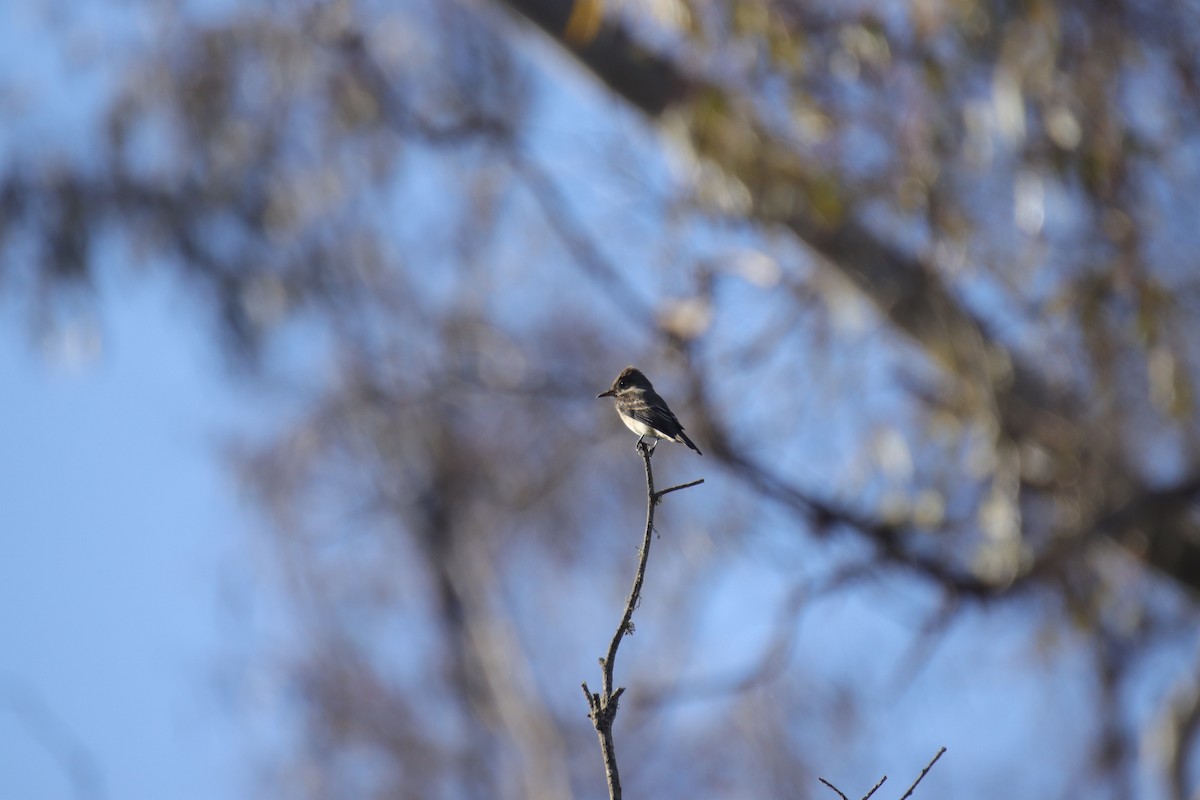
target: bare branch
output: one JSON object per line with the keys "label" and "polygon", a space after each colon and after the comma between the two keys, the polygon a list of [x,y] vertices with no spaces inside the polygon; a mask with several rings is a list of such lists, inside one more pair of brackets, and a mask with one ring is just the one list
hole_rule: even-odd
{"label": "bare branch", "polygon": [[39,694],[30,687],[10,676],[0,674],[0,709],[9,711],[30,738],[43,747],[50,757],[59,763],[70,783],[73,795],[81,800],[101,800],[107,795],[102,774],[94,755],[52,710]]}
{"label": "bare branch", "polygon": [[880,779],[876,784],[867,794],[863,796],[862,800],[869,800],[881,786],[885,783],[887,779],[887,775],[883,775]]}
{"label": "bare branch", "polygon": [[655,492],[651,462],[652,448],[639,440],[637,448],[644,461],[647,486],[647,514],[642,546],[633,584],[622,615],[605,656],[599,660],[602,672],[601,693],[591,693],[585,681],[582,686],[589,708],[589,714],[599,737],[608,785],[610,800],[620,800],[622,794],[612,732],[620,698],[624,691],[623,686],[613,691],[613,675],[618,648],[626,633],[632,632],[632,616],[639,603],[652,539],[655,508],[662,495],[703,483],[702,479]]}
{"label": "bare branch", "polygon": [[849,798],[835,786],[831,783],[825,779],[819,777],[818,779],[821,783],[825,785],[835,792],[844,800],[849,800]]}
{"label": "bare branch", "polygon": [[947,749],[944,745],[924,768],[920,774],[906,792],[899,800],[907,800],[913,793],[917,786],[940,758],[945,753]]}
{"label": "bare branch", "polygon": [[[861,800],[868,800],[883,784],[888,779],[885,774],[875,785]],[[834,791],[844,800],[849,800],[849,798],[830,782],[823,778],[818,777],[819,781]]]}
{"label": "bare branch", "polygon": [[693,487],[704,483],[704,479],[700,479],[686,483],[678,485],[656,492],[651,495],[652,502],[656,503],[664,496],[669,493],[684,489]]}

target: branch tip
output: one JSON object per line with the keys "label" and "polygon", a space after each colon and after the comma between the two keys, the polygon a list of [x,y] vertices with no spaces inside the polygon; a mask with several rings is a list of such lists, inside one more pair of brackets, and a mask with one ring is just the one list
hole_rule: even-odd
{"label": "branch tip", "polygon": [[822,777],[818,777],[818,780],[840,796],[844,800],[849,800],[845,794],[841,792],[838,788],[828,781]]}
{"label": "branch tip", "polygon": [[861,800],[870,800],[871,796],[882,786],[887,779],[887,775],[883,775],[877,783]]}
{"label": "branch tip", "polygon": [[693,487],[704,483],[706,479],[700,479],[678,485],[652,493],[651,497],[652,503],[658,503],[661,498],[667,494],[677,491]]}
{"label": "branch tip", "polygon": [[907,800],[913,793],[917,786],[924,778],[940,758],[947,750],[946,746],[942,746],[932,759],[924,768],[919,775],[900,800]]}

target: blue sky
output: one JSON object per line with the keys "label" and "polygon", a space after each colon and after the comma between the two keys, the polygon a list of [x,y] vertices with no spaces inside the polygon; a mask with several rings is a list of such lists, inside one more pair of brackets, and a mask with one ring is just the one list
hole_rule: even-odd
{"label": "blue sky", "polygon": [[[223,435],[252,421],[254,404],[234,395],[199,321],[179,312],[180,293],[154,281],[130,280],[103,303],[102,333],[91,355],[76,359],[57,348],[41,351],[16,319],[4,319],[0,347],[4,446],[0,451],[0,621],[0,798],[76,797],[61,756],[75,747],[94,763],[102,797],[231,797],[244,779],[245,724],[221,684],[238,660],[230,657],[259,640],[261,606],[246,556],[251,522],[215,449]],[[60,744],[49,747],[43,739],[49,725]]]}
{"label": "blue sky", "polygon": [[[114,248],[101,257],[97,308],[64,318],[65,324],[50,339],[32,333],[27,280],[36,270],[11,263],[0,298],[0,410],[5,421],[0,458],[0,764],[0,798],[207,798],[246,795],[255,748],[270,740],[249,708],[264,699],[256,671],[264,662],[248,656],[270,642],[262,564],[250,562],[253,522],[220,456],[219,443],[267,418],[250,393],[229,380],[199,304],[171,280],[122,268]],[[5,118],[0,157],[88,158],[96,146],[93,123],[121,71],[154,32],[140,5],[122,9],[103,3],[17,3],[0,5],[0,111]]]}

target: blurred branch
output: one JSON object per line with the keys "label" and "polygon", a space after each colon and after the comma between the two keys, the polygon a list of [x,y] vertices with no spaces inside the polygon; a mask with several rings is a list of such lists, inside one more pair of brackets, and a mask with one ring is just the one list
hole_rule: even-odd
{"label": "blurred branch", "polygon": [[419,138],[426,144],[441,146],[456,146],[466,140],[481,139],[503,142],[511,137],[512,127],[508,119],[495,115],[490,115],[474,110],[450,121],[433,121],[413,108],[397,90],[392,80],[367,46],[362,32],[346,28],[334,41],[334,45],[346,59],[351,70],[379,103],[383,118],[394,131]]}
{"label": "blurred branch", "polygon": [[577,218],[571,214],[569,200],[546,172],[532,160],[514,152],[512,158],[515,170],[524,180],[545,219],[585,273],[591,276],[610,296],[616,307],[637,323],[653,329],[657,326],[653,310],[635,291],[612,262],[605,256]]}
{"label": "blurred branch", "polygon": [[843,565],[790,591],[787,598],[777,610],[769,643],[762,653],[744,667],[721,673],[651,687],[640,693],[637,702],[640,707],[674,702],[683,697],[693,700],[701,698],[730,695],[747,691],[775,678],[788,667],[798,636],[798,618],[803,607],[853,585],[874,573],[878,567],[872,557]]}
{"label": "blurred branch", "polygon": [[960,618],[962,611],[961,604],[958,597],[949,596],[944,598],[929,619],[923,623],[908,646],[906,655],[902,658],[894,672],[894,683],[899,688],[913,685],[922,669],[932,660],[935,651],[946,639],[950,629]]}
{"label": "blurred branch", "polygon": [[949,565],[942,558],[915,551],[904,545],[918,531],[905,523],[892,523],[813,496],[738,452],[716,427],[710,426],[709,435],[711,453],[734,469],[736,474],[763,494],[796,511],[807,520],[817,534],[839,525],[859,532],[873,542],[881,558],[937,583],[954,595],[983,599],[1007,592],[1033,578],[1048,574],[1072,553],[1098,537],[1117,543],[1131,555],[1158,569],[1192,591],[1200,591],[1200,550],[1187,519],[1188,512],[1200,501],[1200,474],[1163,489],[1141,489],[1119,506],[1080,526],[1076,535],[1058,534],[1055,544],[1038,555],[1009,580],[1000,585]]}
{"label": "blurred branch", "polygon": [[1104,517],[1095,525],[1093,533],[1113,539],[1128,552],[1196,591],[1200,591],[1200,541],[1195,524],[1189,524],[1187,517],[1200,500],[1200,474],[1195,474],[1172,486],[1161,489],[1145,489],[1136,493],[1121,506]]}
{"label": "blurred branch", "polygon": [[838,526],[861,532],[876,546],[878,554],[884,561],[902,566],[919,575],[929,579],[953,593],[980,598],[988,597],[1011,587],[1013,582],[1001,587],[976,576],[949,566],[940,559],[906,549],[902,542],[917,531],[903,524],[894,524],[810,495],[742,455],[734,453],[728,441],[722,437],[715,440],[710,435],[710,448],[717,457],[732,467],[738,476],[763,494],[792,509],[806,519],[818,535]]}
{"label": "blurred branch", "polygon": [[505,729],[506,737],[521,752],[523,796],[532,800],[567,800],[572,796],[569,777],[565,768],[566,757],[553,716],[545,706],[533,676],[527,653],[522,648],[511,617],[497,609],[495,583],[489,556],[478,548],[465,547],[446,569],[462,604],[464,633],[473,658],[479,662],[478,679],[497,718]]}
{"label": "blurred branch", "polygon": [[[506,154],[516,173],[521,177],[545,219],[583,270],[611,297],[616,307],[637,323],[653,328],[657,326],[653,310],[636,292],[602,251],[571,210],[569,199],[544,169],[513,146]],[[425,143],[438,146],[454,146],[469,138],[479,138],[499,143],[508,141],[513,131],[509,120],[473,113],[449,122],[433,122],[410,107],[394,86],[393,82],[368,48],[361,32],[346,30],[336,41],[336,45],[354,72],[379,102],[384,121],[396,133],[420,138]]]}
{"label": "blurred branch", "polygon": [[1196,677],[1197,673],[1194,662],[1191,669],[1186,669],[1180,681],[1168,699],[1157,737],[1163,751],[1163,759],[1171,800],[1188,800],[1197,796],[1188,792],[1188,773],[1196,755],[1194,744],[1200,731],[1200,684]]}
{"label": "blurred branch", "polygon": [[589,707],[589,714],[599,737],[606,774],[610,800],[620,800],[622,794],[612,732],[620,698],[624,691],[624,686],[613,690],[613,675],[618,648],[625,635],[633,632],[632,615],[639,604],[652,538],[655,507],[666,494],[703,483],[702,479],[655,492],[651,462],[652,449],[639,439],[637,448],[644,462],[647,485],[647,513],[643,541],[639,554],[639,560],[633,584],[620,621],[608,648],[606,656],[599,660],[602,673],[601,693],[591,693],[586,681],[581,685]]}
{"label": "blurred branch", "polygon": [[0,684],[0,707],[6,706],[22,726],[30,738],[39,743],[62,768],[69,780],[74,797],[81,799],[102,800],[106,795],[100,769],[94,757],[33,689],[7,676]]}
{"label": "blurred branch", "polygon": [[519,12],[565,46],[601,80],[613,90],[650,116],[657,116],[687,95],[691,80],[668,59],[653,53],[644,48],[621,22],[612,15],[604,13],[604,4],[595,0],[506,0],[507,5]]}

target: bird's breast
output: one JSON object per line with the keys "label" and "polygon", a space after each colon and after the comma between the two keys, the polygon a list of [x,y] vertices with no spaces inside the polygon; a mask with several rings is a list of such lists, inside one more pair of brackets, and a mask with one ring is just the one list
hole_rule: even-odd
{"label": "bird's breast", "polygon": [[654,429],[635,418],[624,414],[619,414],[621,420],[629,429],[640,436],[653,435],[658,434]]}

